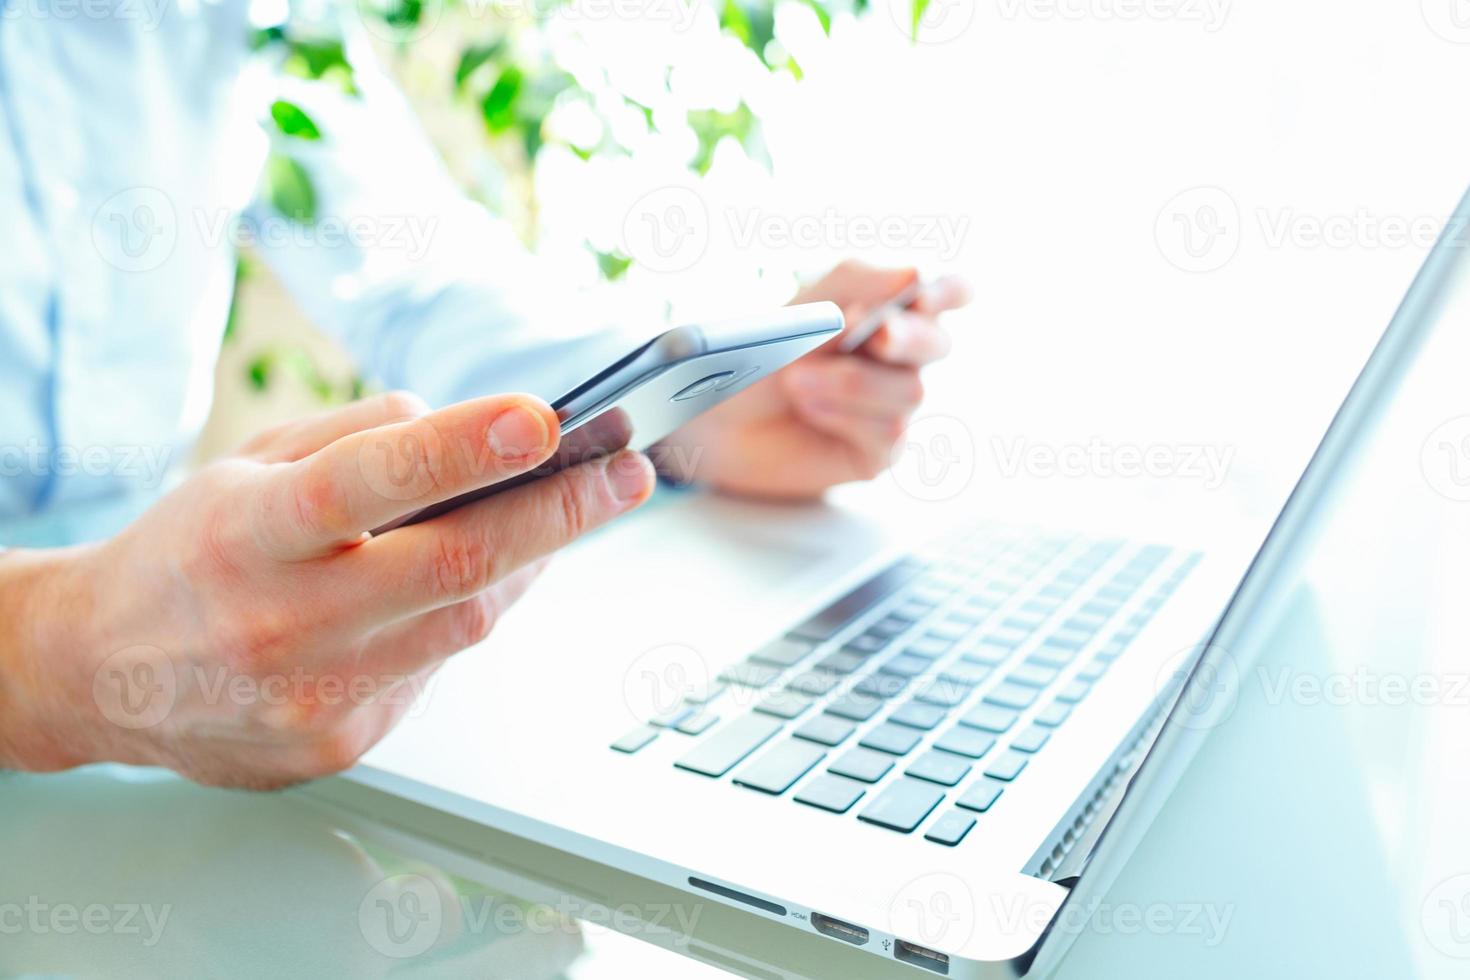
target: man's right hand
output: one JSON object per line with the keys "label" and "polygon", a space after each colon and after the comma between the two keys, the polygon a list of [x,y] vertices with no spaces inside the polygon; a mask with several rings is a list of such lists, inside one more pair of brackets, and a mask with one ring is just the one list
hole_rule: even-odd
{"label": "man's right hand", "polygon": [[584,532],[638,506],[652,491],[654,476],[646,457],[626,449],[419,523],[370,537],[368,530],[462,493],[516,476],[547,461],[558,447],[558,421],[547,404],[529,395],[491,396],[431,412],[415,397],[394,392],[264,433],[236,455],[202,469],[115,538],[88,547],[0,554],[0,767],[45,770],[104,760],[166,766],[205,784],[276,787],[345,769],[389,730],[443,659],[481,640],[534,577],[546,557]]}

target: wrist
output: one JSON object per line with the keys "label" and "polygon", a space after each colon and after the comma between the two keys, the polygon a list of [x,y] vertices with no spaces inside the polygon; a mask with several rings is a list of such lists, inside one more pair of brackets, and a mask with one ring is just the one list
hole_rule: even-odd
{"label": "wrist", "polygon": [[44,772],[101,760],[95,749],[88,672],[80,660],[88,645],[83,636],[97,610],[89,608],[79,588],[79,568],[91,548],[83,546],[73,548],[7,551],[0,554],[0,767]]}

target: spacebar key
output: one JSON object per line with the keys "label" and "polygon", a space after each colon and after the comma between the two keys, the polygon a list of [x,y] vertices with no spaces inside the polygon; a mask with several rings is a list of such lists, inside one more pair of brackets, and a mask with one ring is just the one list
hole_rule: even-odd
{"label": "spacebar key", "polygon": [[768,740],[782,728],[782,721],[752,714],[731,722],[675,762],[674,766],[713,777],[721,777],[736,764]]}

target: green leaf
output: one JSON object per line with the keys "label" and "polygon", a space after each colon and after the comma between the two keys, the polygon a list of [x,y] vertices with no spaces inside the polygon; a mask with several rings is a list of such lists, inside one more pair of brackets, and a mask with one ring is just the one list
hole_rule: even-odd
{"label": "green leaf", "polygon": [[769,160],[759,139],[759,126],[753,112],[746,103],[742,102],[733,112],[722,112],[715,110],[696,110],[688,113],[688,121],[698,140],[698,148],[690,166],[699,174],[707,173],[712,163],[715,150],[721,140],[727,137],[737,140],[753,158],[759,158],[768,164]]}
{"label": "green leaf", "polygon": [[912,0],[911,21],[911,40],[917,42],[922,19],[929,5],[930,0]]}
{"label": "green leaf", "polygon": [[720,16],[720,25],[723,30],[740,40],[744,45],[763,59],[766,46],[774,37],[774,4],[756,4],[744,5],[737,0],[724,0]]}
{"label": "green leaf", "polygon": [[831,30],[831,14],[822,3],[821,0],[805,0],[806,5],[814,12],[825,34],[830,36]]}
{"label": "green leaf", "polygon": [[617,252],[603,252],[594,250],[599,270],[604,279],[610,282],[620,279],[628,270],[632,264],[632,258]]}
{"label": "green leaf", "polygon": [[484,45],[474,45],[467,48],[462,52],[455,72],[454,87],[457,92],[463,92],[470,77],[478,69],[497,56],[504,46],[502,41]]}
{"label": "green leaf", "polygon": [[492,133],[504,132],[512,127],[516,122],[515,105],[524,84],[524,74],[520,68],[512,65],[504,69],[481,103],[481,114],[487,126]]}
{"label": "green leaf", "polygon": [[277,212],[291,220],[308,224],[315,221],[317,202],[316,191],[310,176],[299,161],[278,152],[272,152],[267,159],[264,174],[266,198]]}
{"label": "green leaf", "polygon": [[368,5],[373,12],[378,13],[384,23],[396,28],[407,29],[417,26],[422,19],[425,5],[423,0],[392,0],[380,11],[375,7]]}
{"label": "green leaf", "polygon": [[236,260],[233,285],[229,310],[222,341],[230,341],[237,332],[240,312],[239,310],[241,285],[248,277],[250,272],[247,258],[242,254],[237,254]]}
{"label": "green leaf", "polygon": [[265,352],[252,359],[247,366],[247,381],[254,390],[263,391],[269,387],[274,364],[274,355],[270,352]]}
{"label": "green leaf", "polygon": [[645,105],[625,96],[624,101],[629,105],[639,111],[643,116],[649,131],[655,131],[654,116],[654,112],[652,107]]}
{"label": "green leaf", "polygon": [[284,135],[307,140],[321,140],[321,132],[309,115],[302,109],[293,103],[283,100],[277,100],[271,105],[270,113],[278,128]]}

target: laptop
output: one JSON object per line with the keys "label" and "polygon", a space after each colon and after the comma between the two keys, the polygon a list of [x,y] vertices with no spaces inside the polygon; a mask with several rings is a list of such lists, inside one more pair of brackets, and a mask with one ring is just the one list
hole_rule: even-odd
{"label": "laptop", "polygon": [[[539,583],[537,616],[509,616],[484,648],[451,659],[398,728],[349,773],[297,790],[364,833],[385,835],[472,875],[489,866],[511,875],[514,890],[748,976],[1043,976],[1053,968],[1140,839],[1195,751],[1233,704],[1232,688],[1272,620],[1327,504],[1431,328],[1465,300],[1467,193],[1344,401],[1266,536],[1219,524],[1185,539],[1175,529],[1069,530],[965,520],[924,542],[831,512],[795,514],[697,495],[680,496],[577,547]],[[410,955],[422,937],[389,921],[374,943],[385,955]]]}

